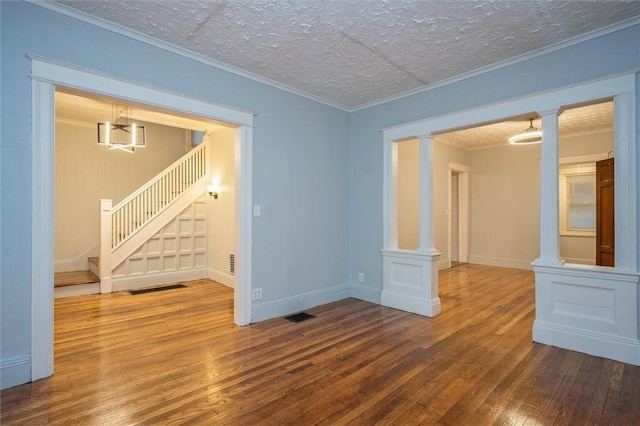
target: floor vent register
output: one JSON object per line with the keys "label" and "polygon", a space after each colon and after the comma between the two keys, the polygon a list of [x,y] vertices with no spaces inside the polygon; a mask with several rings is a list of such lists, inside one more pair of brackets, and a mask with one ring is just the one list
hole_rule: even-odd
{"label": "floor vent register", "polygon": [[302,312],[300,313],[299,313],[284,317],[284,319],[296,323],[304,321],[311,318],[315,318],[315,316],[307,313],[306,312]]}
{"label": "floor vent register", "polygon": [[186,286],[182,284],[175,284],[173,285],[169,285],[158,287],[148,288],[136,290],[131,290],[128,292],[132,295],[136,295],[149,293],[167,290],[182,288],[186,288]]}

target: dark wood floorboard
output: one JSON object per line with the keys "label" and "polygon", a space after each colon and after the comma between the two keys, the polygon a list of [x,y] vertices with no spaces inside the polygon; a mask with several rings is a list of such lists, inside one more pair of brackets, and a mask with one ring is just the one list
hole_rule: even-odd
{"label": "dark wood floorboard", "polygon": [[182,424],[283,425],[640,425],[640,367],[533,343],[530,334],[535,314],[532,272],[465,264],[440,272],[441,315],[432,319],[352,299],[348,299],[306,310],[317,317],[297,324],[279,318],[244,327],[233,326],[233,290],[208,280],[187,282],[187,288],[131,296],[126,292],[55,299],[55,376],[1,392],[1,425],[59,424],[64,425],[177,425]]}

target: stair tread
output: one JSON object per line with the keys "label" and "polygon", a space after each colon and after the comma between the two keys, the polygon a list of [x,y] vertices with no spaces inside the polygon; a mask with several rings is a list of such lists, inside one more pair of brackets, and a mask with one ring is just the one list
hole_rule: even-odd
{"label": "stair tread", "polygon": [[73,271],[54,273],[54,287],[58,287],[74,285],[87,284],[96,283],[101,281],[93,272],[86,270],[88,271]]}

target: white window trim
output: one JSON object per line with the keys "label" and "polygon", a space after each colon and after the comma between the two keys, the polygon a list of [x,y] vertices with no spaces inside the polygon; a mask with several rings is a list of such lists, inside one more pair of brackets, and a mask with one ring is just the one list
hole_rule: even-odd
{"label": "white window trim", "polygon": [[572,229],[568,228],[568,223],[567,186],[567,177],[580,176],[595,175],[596,171],[595,167],[595,163],[590,163],[594,165],[581,167],[569,168],[560,168],[559,177],[560,213],[560,236],[572,236],[595,237],[596,233],[596,229],[590,230],[586,229],[580,230]]}

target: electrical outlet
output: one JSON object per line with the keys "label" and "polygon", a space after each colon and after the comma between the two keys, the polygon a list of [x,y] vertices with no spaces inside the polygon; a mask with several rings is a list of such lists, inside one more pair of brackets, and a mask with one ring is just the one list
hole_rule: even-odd
{"label": "electrical outlet", "polygon": [[258,300],[262,299],[262,288],[256,288],[252,290],[252,300]]}
{"label": "electrical outlet", "polygon": [[365,276],[364,278],[364,273],[360,272],[358,275],[358,281],[360,282],[364,282]]}

